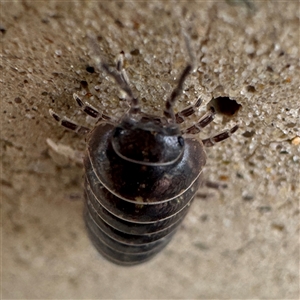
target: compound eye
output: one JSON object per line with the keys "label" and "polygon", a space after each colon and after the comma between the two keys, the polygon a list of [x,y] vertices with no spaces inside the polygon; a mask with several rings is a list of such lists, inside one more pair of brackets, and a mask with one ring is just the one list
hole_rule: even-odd
{"label": "compound eye", "polygon": [[178,137],[178,142],[181,147],[185,146],[184,145],[184,138],[181,136]]}
{"label": "compound eye", "polygon": [[121,127],[116,127],[114,133],[114,137],[118,138],[121,134],[123,130],[123,128]]}

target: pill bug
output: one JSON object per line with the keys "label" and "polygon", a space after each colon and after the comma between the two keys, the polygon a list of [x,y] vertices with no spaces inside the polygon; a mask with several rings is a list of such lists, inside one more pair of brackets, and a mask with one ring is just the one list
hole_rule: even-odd
{"label": "pill bug", "polygon": [[85,102],[75,93],[73,97],[80,109],[90,116],[96,119],[96,124],[92,130],[76,123],[50,110],[52,117],[63,126],[78,133],[87,134],[87,145],[84,158],[85,178],[85,204],[84,217],[88,233],[95,246],[102,255],[112,262],[122,265],[134,265],[149,260],[166,246],[178,228],[187,213],[202,180],[201,176],[202,170],[206,162],[204,147],[211,147],[216,143],[226,139],[238,129],[237,125],[230,129],[210,138],[200,140],[195,135],[212,122],[216,113],[213,107],[193,125],[185,129],[180,129],[179,124],[183,123],[185,119],[197,111],[202,102],[200,96],[194,104],[175,114],[173,108],[176,99],[181,94],[185,80],[192,69],[192,64],[187,65],[180,76],[177,85],[166,102],[162,117],[143,113],[140,108],[138,98],[134,97],[126,72],[123,68],[123,53],[121,53],[114,69],[101,61],[99,67],[114,79],[120,88],[125,92],[130,108],[119,121],[104,114]]}

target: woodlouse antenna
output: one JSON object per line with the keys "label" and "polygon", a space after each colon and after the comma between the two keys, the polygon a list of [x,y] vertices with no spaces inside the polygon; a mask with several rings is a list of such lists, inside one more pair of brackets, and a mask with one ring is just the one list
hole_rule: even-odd
{"label": "woodlouse antenna", "polygon": [[130,109],[129,114],[135,114],[140,112],[140,108],[138,98],[134,97],[133,93],[130,87],[128,77],[125,70],[123,68],[124,53],[122,51],[120,54],[115,68],[111,67],[101,59],[101,52],[95,38],[89,37],[89,42],[93,51],[93,57],[98,66],[98,68],[102,69],[110,76],[115,80],[118,85],[126,94],[129,99],[130,103]]}
{"label": "woodlouse antenna", "polygon": [[119,86],[126,94],[128,96],[129,100],[131,103],[130,108],[131,106],[129,113],[131,114],[135,114],[139,112],[140,112],[140,108],[138,100],[138,98],[134,97],[133,93],[123,74],[119,72],[115,69],[114,68],[110,68],[106,63],[101,63],[101,66],[106,72],[108,74],[115,79],[116,82]]}
{"label": "woodlouse antenna", "polygon": [[164,112],[164,116],[169,119],[172,119],[174,123],[175,121],[175,116],[173,108],[175,102],[177,97],[181,94],[183,89],[183,85],[186,79],[186,78],[192,69],[192,65],[190,64],[188,64],[182,73],[180,77],[176,87],[175,88],[172,92],[171,95],[168,100],[167,99],[166,106]]}
{"label": "woodlouse antenna", "polygon": [[195,64],[195,57],[191,48],[189,36],[184,32],[183,33],[183,34],[186,46],[190,61],[183,71],[180,77],[179,78],[177,85],[172,92],[169,98],[166,103],[166,106],[164,111],[164,115],[167,119],[171,119],[174,123],[175,121],[175,116],[173,108],[177,97],[181,95],[183,89],[183,85],[186,79],[189,74],[193,69],[193,67]]}
{"label": "woodlouse antenna", "polygon": [[190,63],[192,66],[192,68],[194,68],[196,64],[196,57],[194,51],[192,49],[190,41],[190,36],[184,31],[183,30],[183,34],[186,47],[188,55],[189,55]]}

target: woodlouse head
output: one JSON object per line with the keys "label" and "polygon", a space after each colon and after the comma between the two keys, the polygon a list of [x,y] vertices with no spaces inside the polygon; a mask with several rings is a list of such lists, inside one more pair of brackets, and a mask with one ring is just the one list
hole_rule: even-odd
{"label": "woodlouse head", "polygon": [[102,62],[101,66],[104,71],[113,78],[126,95],[127,100],[130,104],[130,109],[128,113],[116,127],[113,134],[112,141],[112,146],[114,150],[119,156],[128,161],[144,165],[153,165],[160,166],[172,164],[182,156],[184,149],[184,140],[181,135],[181,131],[176,123],[173,107],[176,100],[182,93],[184,81],[192,69],[192,64],[187,65],[180,76],[177,84],[167,101],[163,112],[165,117],[161,118],[156,116],[146,115],[142,113],[139,103],[138,98],[134,96],[129,84],[129,80],[126,72],[123,68],[123,52],[121,52],[115,69],[110,68],[108,64]]}
{"label": "woodlouse head", "polygon": [[154,116],[145,116],[140,118],[136,118],[128,116],[115,128],[112,141],[113,148],[118,155],[129,161],[145,165],[166,165],[171,164],[181,157],[184,149],[184,140],[177,125],[178,124],[165,122],[164,118],[161,119]]}

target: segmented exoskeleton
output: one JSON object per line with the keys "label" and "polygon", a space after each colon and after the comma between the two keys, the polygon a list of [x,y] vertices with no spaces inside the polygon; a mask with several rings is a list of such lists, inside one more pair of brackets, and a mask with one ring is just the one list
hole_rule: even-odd
{"label": "segmented exoskeleton", "polygon": [[146,114],[141,111],[138,100],[133,94],[129,84],[127,75],[123,67],[123,53],[121,53],[116,68],[109,67],[106,63],[100,62],[100,68],[106,71],[116,82],[125,93],[130,104],[130,108],[120,120],[116,121],[82,101],[78,95],[74,93],[74,98],[81,110],[97,120],[95,127],[91,130],[60,116],[50,109],[50,114],[63,126],[79,133],[87,134],[87,147],[84,160],[85,174],[85,220],[88,232],[94,244],[101,254],[115,263],[125,265],[135,265],[148,260],[165,247],[186,215],[201,182],[200,174],[206,162],[204,147],[209,147],[227,138],[238,129],[237,125],[231,129],[213,137],[201,140],[193,136],[214,120],[215,112],[212,107],[197,123],[186,129],[181,130],[179,124],[196,111],[203,101],[199,97],[196,103],[175,114],[173,108],[176,99],[182,92],[184,81],[192,69],[192,65],[188,64],[179,78],[177,85],[166,102],[163,117]]}

